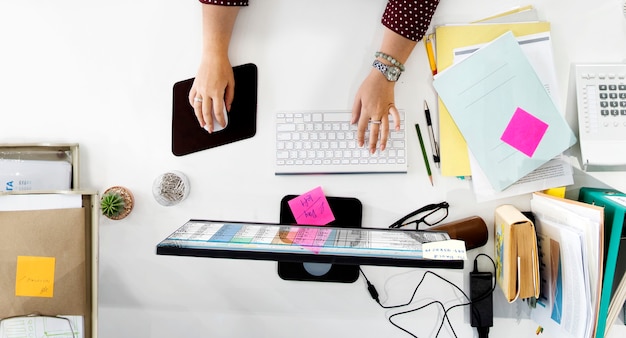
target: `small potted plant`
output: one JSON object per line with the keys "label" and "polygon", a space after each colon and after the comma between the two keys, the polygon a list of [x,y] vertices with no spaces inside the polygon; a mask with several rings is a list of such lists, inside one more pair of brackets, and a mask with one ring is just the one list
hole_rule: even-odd
{"label": "small potted plant", "polygon": [[103,215],[112,220],[119,220],[125,218],[132,211],[134,204],[134,198],[131,192],[127,188],[120,186],[114,186],[107,189],[103,194],[100,201],[100,208]]}

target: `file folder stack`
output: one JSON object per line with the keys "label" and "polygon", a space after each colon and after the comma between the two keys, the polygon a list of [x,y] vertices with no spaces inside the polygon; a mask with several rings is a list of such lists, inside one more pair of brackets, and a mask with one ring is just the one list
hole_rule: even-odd
{"label": "file folder stack", "polygon": [[467,147],[494,189],[501,191],[549,161],[576,143],[576,138],[535,71],[513,34],[509,31],[475,51],[469,56],[436,76],[433,84],[441,100],[467,143]]}
{"label": "file folder stack", "polygon": [[[441,172],[443,176],[472,177],[477,200],[483,200],[504,197],[572,184],[573,180],[570,164],[560,159],[560,154],[576,142],[576,138],[564,119],[560,108],[551,43],[550,22],[538,21],[508,22],[517,19],[532,19],[536,14],[531,5],[493,16],[480,22],[439,26],[435,28],[437,71],[433,84],[439,95],[438,109],[441,162]],[[518,76],[515,81],[506,83],[496,77],[484,78],[493,85],[502,84],[499,92],[490,98],[473,102],[469,95],[480,95],[476,90],[485,87],[475,86],[473,92],[460,93],[461,85],[475,85],[486,65],[492,65],[498,60],[500,65],[509,64],[509,68],[501,68],[501,76]],[[512,48],[511,43],[492,46],[496,39],[512,40],[503,36],[509,33],[522,49],[522,56],[515,47],[515,62],[522,62],[524,71],[514,68],[512,55],[502,55],[503,48]],[[555,144],[550,141],[559,139],[559,143]],[[476,68],[466,66],[473,63]]]}

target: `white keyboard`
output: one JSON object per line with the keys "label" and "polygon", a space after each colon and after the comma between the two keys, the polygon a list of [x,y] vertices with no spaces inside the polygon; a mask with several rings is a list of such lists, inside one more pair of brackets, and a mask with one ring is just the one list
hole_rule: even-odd
{"label": "white keyboard", "polygon": [[[365,147],[358,147],[356,140],[357,132],[357,126],[350,124],[351,112],[347,111],[309,111],[305,112],[279,112],[276,117],[276,149],[275,174],[363,173],[406,173],[407,169],[404,112],[400,111],[401,121],[401,127],[399,131],[391,130],[386,149],[372,154],[368,151],[367,144],[369,133],[365,135],[366,142]],[[393,130],[393,124],[391,116],[390,125]]]}
{"label": "white keyboard", "polygon": [[626,164],[626,111],[626,64],[579,64],[575,66],[579,133],[579,139],[582,157],[581,161],[585,167],[589,165],[622,165]]}

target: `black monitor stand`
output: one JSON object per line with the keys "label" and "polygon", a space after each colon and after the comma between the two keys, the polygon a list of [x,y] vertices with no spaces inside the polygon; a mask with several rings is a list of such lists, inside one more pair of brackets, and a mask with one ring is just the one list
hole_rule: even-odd
{"label": "black monitor stand", "polygon": [[[356,281],[359,276],[359,265],[332,264],[326,263],[310,263],[278,261],[278,273],[281,278],[285,280],[308,281],[334,282],[351,283]],[[360,228],[362,220],[362,204],[357,198],[337,197],[332,197],[326,196],[327,200],[335,218],[336,219],[327,226],[354,228]],[[287,195],[281,200],[280,219],[280,224],[296,224],[296,221],[287,202],[298,195]]]}

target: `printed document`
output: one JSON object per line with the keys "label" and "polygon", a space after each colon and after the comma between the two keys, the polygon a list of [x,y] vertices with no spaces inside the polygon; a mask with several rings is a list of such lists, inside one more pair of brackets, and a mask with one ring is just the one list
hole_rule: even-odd
{"label": "printed document", "polygon": [[541,295],[537,302],[536,308],[531,312],[531,318],[552,332],[558,332],[559,336],[588,337],[592,336],[599,304],[599,297],[602,278],[603,254],[602,236],[603,212],[599,207],[579,202],[554,197],[536,192],[531,200],[531,209],[536,218],[540,254],[542,258],[541,266]]}

